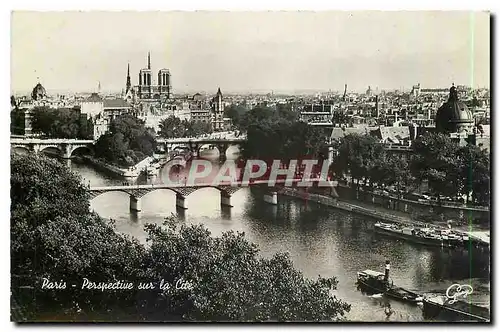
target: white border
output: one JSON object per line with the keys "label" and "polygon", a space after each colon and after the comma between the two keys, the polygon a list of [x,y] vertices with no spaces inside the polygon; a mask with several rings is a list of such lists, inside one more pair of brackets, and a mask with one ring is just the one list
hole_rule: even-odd
{"label": "white border", "polygon": [[[184,0],[179,1],[174,4],[163,1],[139,1],[124,0],[105,3],[101,0],[56,1],[50,0],[37,1],[31,0],[5,0],[0,3],[1,23],[3,32],[0,36],[3,47],[2,52],[3,74],[1,80],[2,91],[9,91],[3,98],[4,104],[3,119],[0,123],[4,137],[0,142],[0,148],[3,156],[1,169],[5,176],[0,177],[2,192],[1,202],[2,224],[5,230],[1,232],[3,248],[1,252],[2,264],[2,292],[1,297],[2,331],[14,329],[15,325],[10,323],[10,274],[10,233],[9,229],[10,213],[10,196],[8,179],[10,147],[8,142],[9,126],[7,103],[10,95],[10,76],[5,74],[10,72],[10,33],[10,11],[14,9],[19,10],[39,10],[44,11],[59,10],[180,10],[250,10],[254,11],[263,10],[398,10],[488,10],[498,14],[498,0],[451,1],[415,0],[411,2],[395,1],[358,1],[354,0],[342,1],[338,4],[331,4],[330,1],[312,0],[303,1],[291,0],[284,1],[254,0],[239,1],[221,0],[202,1]],[[171,329],[178,329],[182,327],[159,326],[153,327],[147,326],[156,330]],[[438,329],[442,326],[425,325],[426,329]],[[495,197],[498,198],[497,180],[495,176]],[[496,137],[495,142],[491,143],[493,150],[498,146]],[[142,327],[127,327],[132,330],[142,330]],[[222,326],[203,326],[212,329],[218,329]],[[33,330],[40,327],[24,327],[25,330]],[[379,326],[374,329],[385,330],[387,326]],[[493,98],[498,97],[496,85],[495,87]],[[500,115],[494,116],[496,126]],[[257,328],[279,328],[278,326],[268,327],[261,326]],[[87,330],[93,326],[78,327]],[[497,267],[497,276],[493,282],[496,283],[499,272]],[[358,326],[355,330],[361,330],[365,327]],[[496,225],[495,229],[497,234],[500,226]],[[495,34],[496,45],[499,36]],[[329,329],[335,326],[322,326]],[[498,321],[498,309],[495,314]],[[105,325],[106,330],[112,328]],[[498,301],[495,307],[499,307]]]}

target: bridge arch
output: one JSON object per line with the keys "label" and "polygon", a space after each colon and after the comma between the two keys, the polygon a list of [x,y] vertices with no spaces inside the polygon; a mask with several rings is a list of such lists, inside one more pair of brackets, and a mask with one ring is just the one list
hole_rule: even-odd
{"label": "bridge arch", "polygon": [[115,192],[121,192],[127,194],[127,196],[134,196],[126,190],[120,189],[114,189],[110,190],[94,192],[91,192],[90,202],[96,198],[108,193]]}
{"label": "bridge arch", "polygon": [[88,146],[75,146],[77,147],[73,147],[70,151],[70,156],[73,156],[74,152],[79,151],[81,152],[82,151],[86,150],[90,155],[94,155],[94,149]]}
{"label": "bridge arch", "polygon": [[[54,155],[56,154],[59,156],[63,156],[63,150],[57,145],[42,145],[44,146],[40,146],[39,152],[42,153],[50,155]],[[57,152],[56,152],[52,150],[57,150]],[[52,151],[54,153],[49,153]]]}
{"label": "bridge arch", "polygon": [[219,156],[224,158],[228,157],[228,152],[231,149],[237,148],[239,153],[240,145],[237,143],[233,143],[223,144],[214,142],[212,143],[206,143],[200,144],[197,150],[197,155],[199,156],[201,151],[205,148],[205,147],[210,146],[218,151]]}
{"label": "bridge arch", "polygon": [[24,145],[16,145],[18,146],[13,146],[11,147],[11,151],[17,154],[28,154],[32,151],[31,150],[28,146]]}

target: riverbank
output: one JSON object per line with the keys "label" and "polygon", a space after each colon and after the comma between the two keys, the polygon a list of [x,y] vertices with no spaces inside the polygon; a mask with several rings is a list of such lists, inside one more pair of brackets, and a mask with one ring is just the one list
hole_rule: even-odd
{"label": "riverbank", "polygon": [[89,156],[83,156],[83,159],[96,167],[103,169],[116,175],[121,177],[130,178],[137,178],[141,173],[141,171],[152,163],[154,158],[148,157],[143,160],[137,164],[133,166],[126,168],[121,168],[114,165],[109,164],[103,161],[93,157]]}
{"label": "riverbank", "polygon": [[[355,201],[355,204],[344,199],[336,198],[314,193],[308,193],[292,188],[284,188],[280,189],[279,193],[286,196],[303,199],[309,201],[319,204],[370,217],[383,221],[415,226],[424,226],[428,223],[440,228],[445,228],[446,225],[441,222],[431,222],[425,223],[414,219],[409,216],[405,216],[399,211],[385,209],[379,206],[371,206],[367,203]],[[490,243],[490,232],[491,231],[477,228],[473,229],[472,225],[461,225],[461,226],[453,228],[464,233],[483,242]]]}

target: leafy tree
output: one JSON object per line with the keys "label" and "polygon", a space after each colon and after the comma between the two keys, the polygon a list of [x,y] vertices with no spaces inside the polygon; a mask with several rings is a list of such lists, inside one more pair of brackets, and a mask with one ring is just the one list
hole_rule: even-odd
{"label": "leafy tree", "polygon": [[384,166],[384,176],[383,181],[388,185],[394,185],[398,194],[398,198],[403,193],[401,188],[405,187],[406,188],[405,192],[410,192],[414,190],[414,179],[410,171],[410,163],[407,158],[407,157],[399,155],[392,154],[388,156],[387,161]]}
{"label": "leafy tree", "polygon": [[[135,259],[140,257],[144,248],[135,241],[131,241],[115,232],[112,227],[96,215],[89,212],[89,196],[79,177],[57,161],[41,156],[11,154],[11,259],[12,295],[23,308],[29,319],[36,319],[45,312],[53,313],[64,310],[70,314],[82,309],[86,312],[98,310],[114,309],[110,304],[126,297],[134,297],[131,293],[91,292],[71,287],[71,283],[80,284],[83,277],[95,280],[105,280],[134,279],[139,270]],[[53,281],[65,280],[67,285],[66,290],[57,290],[41,289],[42,278],[47,278]]]}
{"label": "leafy tree", "polygon": [[467,195],[467,200],[473,203],[485,206],[489,206],[491,201],[490,192],[491,182],[490,155],[476,146],[470,145],[459,148],[458,154],[461,161],[461,170],[459,171],[459,175],[463,182],[462,187],[463,189],[461,193]]}
{"label": "leafy tree", "polygon": [[[306,157],[318,157],[326,142],[326,136],[321,129],[306,124],[302,122],[296,121],[292,122],[286,118],[282,118],[273,113],[268,113],[268,118],[261,118],[257,117],[253,118],[255,122],[248,125],[247,134],[247,140],[243,143],[242,148],[243,156],[247,158],[255,158],[274,159],[279,158],[284,161],[292,159],[300,159]],[[268,143],[273,141],[273,145]]]}
{"label": "leafy tree", "polygon": [[184,137],[185,129],[182,123],[181,119],[174,116],[170,116],[170,117],[164,119],[160,122],[159,127],[160,129],[159,134],[161,137],[168,138]]}
{"label": "leafy tree", "polygon": [[225,109],[225,116],[231,118],[233,126],[237,128],[240,128],[241,123],[245,114],[248,110],[247,108],[242,105],[234,105],[234,104],[227,107]]}
{"label": "leafy tree", "polygon": [[254,125],[260,122],[265,121],[269,121],[278,117],[278,113],[272,109],[267,107],[256,107],[249,111],[250,112],[245,113],[240,123],[240,126],[243,131],[247,131],[251,125]]}
{"label": "leafy tree", "polygon": [[[338,148],[338,153],[334,161],[336,172],[341,174],[350,175],[351,179],[351,186],[357,190],[359,189],[359,181],[364,181],[365,185],[370,178],[370,173],[372,178],[382,182],[383,177],[372,174],[382,164],[383,159],[379,160],[386,155],[383,146],[379,143],[375,137],[368,135],[349,134],[342,139]],[[356,187],[354,185],[356,180]]]}
{"label": "leafy tree", "polygon": [[14,96],[12,94],[10,99],[11,105],[11,107],[16,108],[17,108],[18,105],[16,100]]}
{"label": "leafy tree", "polygon": [[160,129],[159,136],[166,138],[191,137],[209,133],[213,131],[212,130],[210,123],[207,123],[196,121],[181,120],[181,119],[174,116],[170,116],[162,120],[159,125]]}
{"label": "leafy tree", "polygon": [[10,126],[11,130],[11,134],[20,135],[24,135],[25,131],[25,115],[24,110],[14,109],[11,112],[11,122]]}
{"label": "leafy tree", "polygon": [[[270,259],[259,257],[257,247],[245,239],[243,234],[228,232],[217,238],[212,237],[207,229],[200,225],[178,227],[174,218],[168,218],[164,226],[146,225],[149,245],[145,246],[132,239],[115,232],[112,225],[89,211],[88,195],[79,177],[62,165],[46,157],[11,155],[11,253],[12,295],[31,321],[52,318],[55,311],[60,319],[78,321],[152,320],[156,321],[181,320],[291,321],[295,320],[326,321],[343,319],[351,307],[330,293],[337,287],[336,278],[309,280],[294,268],[289,257],[278,253]],[[136,286],[129,291],[111,290],[83,290],[70,284],[81,285],[83,276],[95,282],[133,282]],[[43,277],[54,281],[65,280],[68,286],[65,290],[41,289],[40,284]],[[174,285],[180,278],[191,283],[191,289],[176,290]],[[155,288],[151,290],[137,290],[138,282],[152,282]],[[173,286],[163,290],[158,287],[162,279]],[[26,290],[26,285],[34,287]]]}
{"label": "leafy tree", "polygon": [[334,124],[347,125],[349,122],[349,118],[346,113],[345,113],[341,111],[335,111],[332,116],[332,123]]}
{"label": "leafy tree", "polygon": [[102,158],[108,162],[123,167],[131,166],[137,163],[146,157],[152,155],[156,148],[156,140],[153,134],[145,126],[143,121],[134,116],[129,114],[125,114],[115,119],[111,122],[109,132],[103,135],[97,140],[94,148],[96,157]]}
{"label": "leafy tree", "polygon": [[93,137],[93,126],[91,121],[82,117],[80,111],[76,109],[63,108],[59,109],[52,109],[45,106],[35,107],[32,113],[32,129],[34,133],[39,133],[50,138],[80,138],[87,139]]}
{"label": "leafy tree", "polygon": [[427,180],[431,191],[439,198],[441,195],[454,197],[458,194],[463,191],[463,179],[458,175],[460,174],[461,162],[458,154],[459,146],[447,135],[431,133],[426,133],[418,138],[413,144],[415,155],[411,167],[413,175],[418,183],[422,183],[423,180]]}
{"label": "leafy tree", "polygon": [[203,122],[199,121],[193,121],[183,120],[183,125],[185,129],[184,132],[184,137],[193,137],[198,136],[203,134],[207,134],[212,132],[212,127],[210,123]]}
{"label": "leafy tree", "polygon": [[214,239],[203,225],[177,227],[177,223],[168,221],[163,228],[156,225],[147,226],[152,248],[148,252],[148,264],[146,269],[153,279],[165,279],[173,282],[181,277],[191,280],[194,285],[193,293],[168,294],[175,307],[187,311],[186,318],[194,320],[239,321],[290,321],[294,320],[325,321],[338,320],[350,309],[349,305],[335,298],[329,293],[336,288],[337,282],[335,278],[320,278],[315,281],[307,279],[295,269],[288,255],[284,254],[276,254],[270,259],[259,257],[257,247],[245,239],[243,233],[226,232],[220,237]]}

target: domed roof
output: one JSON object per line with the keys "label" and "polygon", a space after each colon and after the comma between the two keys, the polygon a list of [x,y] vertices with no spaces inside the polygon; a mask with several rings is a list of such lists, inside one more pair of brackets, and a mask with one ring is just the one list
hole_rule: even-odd
{"label": "domed roof", "polygon": [[436,116],[436,127],[443,131],[454,131],[457,124],[473,123],[474,121],[472,113],[464,103],[458,100],[458,94],[455,86],[450,87],[450,93],[448,101],[441,106],[438,110]]}
{"label": "domed roof", "polygon": [[46,95],[46,91],[44,87],[39,83],[33,88],[32,95],[32,99],[37,100],[39,100],[45,97]]}

